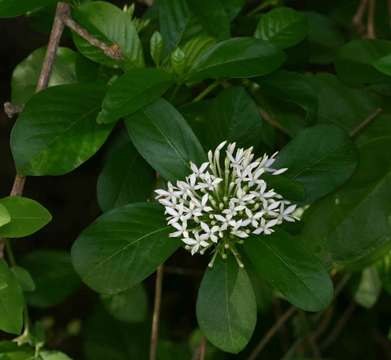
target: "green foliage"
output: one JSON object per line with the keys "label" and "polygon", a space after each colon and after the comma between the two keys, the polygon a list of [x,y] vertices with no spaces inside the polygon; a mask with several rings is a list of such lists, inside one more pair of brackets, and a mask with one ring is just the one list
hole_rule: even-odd
{"label": "green foliage", "polygon": [[211,343],[225,351],[232,353],[238,353],[246,346],[250,339],[254,330],[256,322],[256,301],[249,277],[244,269],[239,268],[234,259],[231,257],[225,261],[218,259],[215,263],[212,269],[207,269],[200,286],[197,302],[197,316],[198,322],[202,331]]}
{"label": "green foliage", "polygon": [[[72,171],[93,155],[101,146],[107,138],[112,129],[112,125],[97,125],[96,118],[106,88],[96,84],[73,84],[71,85],[63,85],[47,89],[33,96],[26,106],[13,129],[11,137],[11,146],[17,169],[21,173],[25,175],[60,175]],[[45,111],[41,111],[44,104]]]}
{"label": "green foliage", "polygon": [[[21,108],[10,135],[10,147],[18,176],[11,195],[20,194],[24,176],[61,176],[77,170],[63,179],[67,182],[79,179],[96,192],[96,200],[88,194],[78,203],[78,184],[58,198],[53,190],[39,194],[39,179],[33,179],[27,193],[44,204],[18,195],[0,198],[0,330],[20,337],[0,343],[0,360],[70,360],[61,350],[83,342],[83,355],[76,348],[75,355],[86,360],[148,359],[151,318],[157,319],[150,305],[162,302],[156,360],[198,358],[206,341],[205,360],[222,360],[232,356],[246,360],[259,340],[272,326],[272,311],[277,315],[291,304],[300,310],[289,325],[282,326],[282,345],[273,344],[256,358],[285,359],[330,358],[334,359],[381,358],[383,349],[365,353],[357,347],[363,328],[379,343],[385,344],[382,333],[388,325],[383,307],[391,293],[391,107],[391,45],[387,1],[377,0],[372,20],[367,1],[361,21],[357,0],[335,1],[155,0],[150,7],[137,1],[120,8],[109,1],[69,0],[70,18],[85,30],[83,37],[66,29],[60,42],[71,46],[57,48],[47,87],[36,94],[36,86],[45,61],[46,47],[35,49],[12,69],[9,114]],[[39,22],[42,32],[51,24],[56,2],[49,0],[0,0],[0,18],[26,15],[25,23]],[[235,143],[238,147],[251,148],[254,158],[245,152],[245,161],[231,160],[225,165],[226,147],[208,170],[221,176],[214,185],[199,168],[222,142]],[[362,316],[362,308],[342,336],[335,332],[356,303],[369,310]],[[75,211],[74,225],[55,205],[62,200],[85,211],[85,218]],[[154,292],[150,277],[160,267],[164,274],[162,297],[158,281]],[[56,215],[52,225],[29,240],[17,239],[33,235],[53,219],[45,206]],[[178,252],[179,248],[191,249],[195,242],[203,256]],[[47,179],[62,192],[61,179]],[[53,249],[45,249],[47,237],[53,237]],[[162,199],[164,191],[176,194],[171,200]],[[286,340],[296,339],[285,356]],[[263,168],[257,177],[251,171],[262,163]],[[344,301],[337,299],[346,283],[350,291],[343,291]],[[277,152],[275,161],[262,157]],[[341,338],[345,346],[330,346]],[[339,308],[348,300],[351,304],[347,310]],[[9,173],[6,157],[3,175]],[[338,290],[334,294],[331,274]],[[255,183],[259,193],[250,193]],[[226,228],[237,226],[229,235]],[[256,231],[244,224],[243,217]]]}
{"label": "green foliage", "polygon": [[7,209],[10,218],[10,222],[0,228],[0,236],[16,238],[24,237],[32,234],[39,230],[51,221],[52,218],[49,212],[37,202],[28,198],[12,196],[0,199],[0,204]]}

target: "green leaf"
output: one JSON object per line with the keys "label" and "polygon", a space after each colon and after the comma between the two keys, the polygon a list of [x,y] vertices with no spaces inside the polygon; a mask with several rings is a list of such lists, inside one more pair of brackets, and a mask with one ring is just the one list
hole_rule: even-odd
{"label": "green leaf", "polygon": [[103,169],[98,178],[97,187],[97,196],[99,205],[104,212],[133,202],[146,201],[151,194],[156,180],[155,172],[145,161],[136,150],[126,134],[126,139],[116,146],[107,158]]}
{"label": "green leaf", "polygon": [[189,161],[199,164],[204,161],[206,157],[204,152],[198,140],[185,120],[182,116],[171,104],[164,100],[160,99],[146,107],[126,120],[126,126],[131,139],[138,151],[154,169],[160,173],[163,178],[171,181],[175,181],[188,175],[190,171]]}
{"label": "green leaf", "polygon": [[334,60],[337,49],[345,43],[344,37],[334,21],[329,17],[319,13],[313,12],[305,12],[308,22],[308,34],[310,63],[321,64],[326,64],[330,63]]}
{"label": "green leaf", "polygon": [[273,97],[277,100],[279,105],[283,102],[286,102],[290,104],[295,104],[305,111],[306,115],[306,123],[313,123],[318,114],[318,98],[315,85],[313,84],[308,76],[298,73],[284,70],[280,70],[270,75],[262,78],[257,82],[261,85],[262,93]]}
{"label": "green leaf", "polygon": [[170,52],[177,47],[181,40],[190,21],[191,15],[187,2],[187,0],[159,0],[157,4],[159,12],[159,19],[160,29],[164,42],[166,53]]}
{"label": "green leaf", "polygon": [[202,130],[203,142],[207,149],[214,149],[217,145],[223,141],[236,142],[240,146],[249,147],[260,142],[263,136],[264,129],[264,124],[257,107],[250,95],[241,87],[231,87],[221,92],[218,96],[210,102],[204,121]]}
{"label": "green leaf", "polygon": [[7,224],[11,221],[11,218],[9,213],[6,207],[0,203],[0,227],[1,227]]}
{"label": "green leaf", "polygon": [[208,0],[187,0],[188,5],[191,11],[202,25],[208,34],[220,40],[228,39],[230,35],[230,20],[228,15],[223,6],[223,1],[217,0],[212,1]]}
{"label": "green leaf", "polygon": [[380,58],[372,63],[375,68],[382,73],[388,76],[391,76],[391,55],[387,55],[385,56]]}
{"label": "green leaf", "polygon": [[114,5],[107,2],[97,1],[84,3],[73,11],[73,15],[76,20],[90,32],[93,36],[111,46],[118,46],[122,55],[122,60],[114,60],[104,54],[103,51],[92,45],[75,33],[73,38],[76,46],[81,53],[88,58],[101,64],[112,67],[120,67],[126,70],[131,68],[144,66],[144,61],[142,47],[136,28],[129,15]]}
{"label": "green leaf", "polygon": [[381,282],[378,272],[376,267],[370,267],[363,270],[360,281],[359,285],[354,294],[354,298],[355,302],[364,307],[368,309],[372,308],[376,303],[380,295],[382,289]]}
{"label": "green leaf", "polygon": [[264,40],[269,41],[281,49],[292,47],[304,40],[307,35],[308,29],[308,23],[305,15],[293,9],[286,7],[279,7],[270,11],[261,17],[255,32],[255,37]]}
{"label": "green leaf", "polygon": [[0,18],[5,17],[14,17],[22,15],[45,6],[53,5],[57,3],[57,0],[16,0],[18,1],[12,0],[0,0]]}
{"label": "green leaf", "polygon": [[244,0],[225,0],[221,2],[222,7],[224,8],[229,17],[231,21],[238,15],[246,3],[246,1]]}
{"label": "green leaf", "polygon": [[284,174],[298,181],[304,185],[306,193],[305,198],[306,202],[312,202],[320,198],[333,191],[349,179],[357,166],[358,158],[357,150],[349,136],[344,130],[333,125],[318,125],[304,130],[279,152],[278,158],[275,164],[276,168],[288,168],[288,171]]}
{"label": "green leaf", "polygon": [[265,75],[279,68],[285,59],[284,53],[268,42],[248,37],[243,37],[239,38],[233,38],[216,44],[198,58],[191,69],[188,81],[200,81],[209,78],[217,79],[226,77],[237,78],[246,78]]}
{"label": "green leaf", "polygon": [[377,96],[364,89],[357,89],[351,88],[345,85],[332,74],[321,73],[310,78],[315,86],[315,90],[318,96],[319,102],[318,122],[325,123],[331,123],[337,125],[350,132],[354,129],[372,114],[375,110],[381,106],[381,102]]}
{"label": "green leaf", "polygon": [[20,263],[31,275],[35,282],[36,288],[34,292],[26,294],[27,300],[30,305],[41,308],[51,307],[61,303],[75,291],[80,285],[80,281],[72,266],[70,256],[66,251],[48,250],[38,250],[30,253],[22,258]]}
{"label": "green leaf", "polygon": [[60,175],[70,172],[87,160],[98,150],[105,141],[112,129],[112,125],[96,125],[96,116],[99,110],[105,88],[98,84],[73,84],[53,87],[36,94],[27,104],[23,112],[19,117],[13,128],[11,136],[11,148],[18,172],[24,175],[40,176],[45,175]]}
{"label": "green leaf", "polygon": [[75,269],[87,285],[99,293],[114,294],[126,290],[139,283],[154,272],[158,266],[166,260],[180,245],[180,241],[169,237],[170,227],[166,223],[162,208],[152,203],[137,203],[118,208],[104,214],[82,232],[72,247],[72,258]]}
{"label": "green leaf", "polygon": [[234,353],[240,352],[248,343],[252,335],[255,328],[257,317],[257,308],[255,296],[250,280],[245,270],[239,267],[231,255],[225,261],[218,257],[215,262],[213,268],[208,268],[203,277],[198,294],[196,309],[198,323],[202,331],[209,341],[220,349],[227,352]]}
{"label": "green leaf", "polygon": [[186,63],[186,70],[189,70],[201,55],[207,51],[211,47],[216,43],[215,39],[211,37],[207,36],[197,36],[192,38],[187,42],[184,45],[182,49],[185,55]]}
{"label": "green leaf", "polygon": [[274,189],[277,193],[281,195],[285,198],[293,202],[302,203],[305,198],[305,190],[302,184],[296,180],[288,177],[284,175],[280,175],[276,176],[268,174],[264,174],[262,177],[266,182],[270,188]]}
{"label": "green leaf", "polygon": [[389,78],[381,72],[374,66],[378,60],[388,55],[391,51],[391,41],[381,40],[354,40],[341,47],[338,51],[335,61],[335,65],[338,77],[348,83],[356,85],[367,84],[372,84],[384,82],[389,82]]}
{"label": "green leaf", "polygon": [[11,269],[19,283],[19,284],[23,291],[30,292],[35,291],[36,287],[34,281],[31,276],[29,272],[24,268],[19,266],[13,266]]}
{"label": "green leaf", "polygon": [[357,170],[349,182],[339,191],[323,199],[309,209],[305,214],[305,226],[301,235],[307,247],[314,249],[327,263],[349,263],[358,261],[377,252],[391,241],[391,223],[390,219],[391,209],[391,160],[388,154],[391,137],[384,136],[373,140],[359,146],[360,160]]}
{"label": "green leaf", "polygon": [[[24,105],[34,94],[46,52],[46,48],[40,48],[35,50],[25,59],[17,65],[13,72],[11,86],[12,94],[11,98],[13,104]],[[76,69],[77,63],[86,60],[73,50],[61,46],[58,50],[48,86],[54,86],[79,82]]]}
{"label": "green leaf", "polygon": [[70,360],[72,359],[65,354],[61,352],[55,351],[42,351],[44,352],[40,352],[39,354],[42,359],[43,360]]}
{"label": "green leaf", "polygon": [[0,353],[2,356],[2,360],[35,360],[34,357],[34,349],[31,347],[25,344],[26,345],[19,345],[14,341],[0,341]]}
{"label": "green leaf", "polygon": [[108,90],[103,101],[102,109],[97,118],[97,123],[108,123],[113,122],[124,116],[132,114],[158,99],[172,85],[173,80],[170,74],[158,69],[134,69],[127,72],[115,80]]}
{"label": "green leaf", "polygon": [[11,217],[11,222],[0,228],[0,236],[4,237],[17,238],[28,236],[38,231],[51,221],[52,218],[49,212],[41,205],[36,201],[26,198],[17,196],[13,196],[0,199],[0,204],[6,207]]}
{"label": "green leaf", "polygon": [[0,330],[14,334],[18,334],[21,332],[23,324],[24,300],[22,291],[14,274],[8,267],[4,260],[0,259],[0,306],[2,310],[0,318]]}
{"label": "green leaf", "polygon": [[101,295],[102,300],[104,305],[106,309],[112,316],[118,320],[125,322],[141,322],[145,320],[147,313],[148,308],[147,300],[147,296],[146,292],[144,288],[141,284],[138,284],[133,287],[117,294],[111,295]]}
{"label": "green leaf", "polygon": [[271,235],[265,236],[252,236],[244,242],[244,249],[258,275],[269,283],[283,294],[290,303],[306,311],[320,311],[327,307],[333,298],[333,286],[331,280],[321,262],[303,246],[299,240],[281,230],[279,230]]}

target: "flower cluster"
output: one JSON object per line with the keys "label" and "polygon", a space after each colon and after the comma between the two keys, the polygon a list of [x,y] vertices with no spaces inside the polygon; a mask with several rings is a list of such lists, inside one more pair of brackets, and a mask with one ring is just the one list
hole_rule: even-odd
{"label": "flower cluster", "polygon": [[[226,145],[223,141],[214,152],[208,151],[208,161],[198,167],[190,162],[192,173],[183,181],[177,181],[175,186],[168,181],[167,189],[156,190],[156,198],[165,208],[168,223],[176,230],[169,236],[174,237],[180,237],[191,254],[199,253],[204,254],[207,249],[214,248],[214,255],[209,265],[212,266],[217,254],[220,253],[223,258],[227,256],[226,252],[230,251],[236,258],[239,266],[243,266],[241,262],[235,245],[242,242],[252,234],[261,234],[268,235],[272,233],[275,226],[281,224],[284,220],[290,222],[295,221],[294,213],[296,206],[268,187],[266,182],[263,178],[263,174],[280,175],[288,169],[274,169],[273,165],[277,152],[270,157],[266,155],[256,159],[252,148],[245,149],[236,147],[235,143]],[[225,147],[225,158],[220,156]]]}

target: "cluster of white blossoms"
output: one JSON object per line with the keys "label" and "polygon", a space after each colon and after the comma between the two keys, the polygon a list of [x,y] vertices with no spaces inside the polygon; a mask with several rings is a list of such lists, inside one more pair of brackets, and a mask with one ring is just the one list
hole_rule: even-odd
{"label": "cluster of white blossoms", "polygon": [[[285,221],[291,222],[295,221],[294,213],[296,206],[268,187],[266,181],[261,177],[265,174],[276,175],[284,173],[287,169],[273,169],[277,152],[271,156],[264,155],[256,160],[252,148],[245,149],[236,147],[235,143],[227,144],[223,141],[214,152],[208,151],[208,161],[198,167],[190,162],[192,173],[183,181],[177,181],[175,186],[168,181],[167,189],[156,190],[156,198],[165,208],[168,223],[176,230],[169,236],[174,237],[180,237],[192,255],[196,253],[204,254],[208,249],[213,248],[214,252],[212,259],[208,266],[212,267],[217,254],[226,259],[228,250],[234,255],[240,267],[244,267],[236,249],[236,244],[240,244],[252,234],[260,234],[269,235],[274,231],[274,227]],[[224,159],[220,156],[222,151],[226,146]]]}

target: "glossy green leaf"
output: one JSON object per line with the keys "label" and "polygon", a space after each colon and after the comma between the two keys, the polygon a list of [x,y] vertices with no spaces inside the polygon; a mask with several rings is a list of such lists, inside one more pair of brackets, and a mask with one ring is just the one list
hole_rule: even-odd
{"label": "glossy green leaf", "polygon": [[[13,104],[23,105],[34,95],[40,73],[46,52],[46,48],[40,48],[35,50],[25,59],[17,65],[13,72],[11,86],[12,94],[11,98]],[[57,52],[56,60],[55,60],[48,87],[79,82],[78,79],[76,68],[78,61],[82,61],[85,59],[72,50],[64,47],[60,47]]]}
{"label": "glossy green leaf", "polygon": [[157,4],[159,11],[159,19],[160,29],[164,42],[166,53],[168,53],[178,46],[183,36],[192,16],[186,0],[159,0]]}
{"label": "glossy green leaf", "polygon": [[249,147],[260,142],[263,135],[263,121],[259,113],[257,106],[251,97],[243,87],[232,87],[223,91],[214,99],[210,103],[202,130],[204,143],[208,149],[214,149],[217,145],[223,141],[235,142],[240,146]]}
{"label": "glossy green leaf", "polygon": [[279,230],[271,235],[265,236],[252,236],[246,240],[243,246],[245,251],[258,275],[269,283],[283,294],[290,303],[306,311],[320,311],[327,307],[333,298],[333,286],[331,280],[321,262],[303,246],[299,240],[281,230]]}
{"label": "glossy green leaf", "polygon": [[328,263],[336,262],[349,263],[362,259],[378,251],[391,241],[391,224],[390,220],[391,208],[391,160],[388,154],[388,149],[391,143],[391,137],[384,136],[373,140],[359,146],[360,160],[357,170],[349,182],[339,191],[323,199],[315,205],[311,207],[305,217],[305,226],[301,235],[307,246],[315,251]]}
{"label": "glossy green leaf", "polygon": [[380,58],[372,63],[375,68],[382,73],[386,75],[391,76],[391,55],[387,55],[385,56]]}
{"label": "glossy green leaf", "polygon": [[279,152],[278,158],[275,164],[276,168],[289,168],[285,175],[298,181],[304,185],[306,193],[305,198],[306,202],[312,202],[333,191],[349,179],[357,166],[358,156],[356,148],[354,144],[347,133],[342,129],[333,125],[318,125],[304,130]]}
{"label": "glossy green leaf", "polygon": [[378,272],[376,267],[370,267],[363,270],[360,281],[359,285],[354,294],[354,298],[355,302],[364,307],[368,309],[372,308],[376,303],[380,295],[382,289],[381,282]]}
{"label": "glossy green leaf", "polygon": [[391,52],[391,41],[381,40],[365,40],[354,40],[341,47],[338,51],[337,56],[335,61],[335,65],[338,77],[344,81],[355,85],[385,82],[389,81],[389,78],[381,72],[374,66],[377,61],[386,56]]}
{"label": "glossy green leaf", "polygon": [[264,40],[269,41],[281,49],[288,48],[294,46],[303,40],[307,37],[308,25],[307,19],[305,15],[291,8],[285,7],[279,7],[270,11],[261,17],[255,32],[255,37]]}
{"label": "glossy green leaf", "polygon": [[41,205],[35,201],[27,198],[16,196],[0,199],[0,204],[6,207],[11,217],[11,222],[0,228],[0,236],[4,237],[17,238],[28,236],[36,232],[50,222],[52,218],[49,212]]}
{"label": "glossy green leaf", "polygon": [[156,181],[156,176],[154,171],[145,161],[136,150],[128,138],[121,142],[121,144],[117,145],[106,159],[105,164],[98,178],[97,187],[97,196],[99,205],[104,212],[133,202],[146,201],[152,193],[153,187]]}
{"label": "glossy green leaf", "polygon": [[66,251],[48,250],[37,250],[28,254],[21,259],[20,263],[31,275],[35,282],[36,288],[33,292],[26,294],[27,301],[32,306],[44,308],[60,304],[75,291],[80,285],[80,281],[72,266],[70,256]]}
{"label": "glossy green leaf", "polygon": [[23,15],[31,11],[36,10],[42,7],[56,4],[57,0],[0,0],[0,18],[5,17],[14,17],[18,16]]}
{"label": "glossy green leaf", "polygon": [[216,41],[213,37],[205,36],[196,36],[191,39],[183,45],[182,49],[185,56],[186,62],[186,70],[189,70],[201,55],[207,51],[211,46],[215,45]]}
{"label": "glossy green leaf", "polygon": [[320,64],[326,64],[330,63],[334,60],[337,49],[344,44],[345,41],[342,33],[335,22],[331,18],[319,13],[310,11],[303,13],[306,15],[308,22],[308,31],[309,53],[309,59],[311,63]]}
{"label": "glossy green leaf", "polygon": [[0,330],[14,334],[20,334],[23,324],[24,300],[22,291],[14,274],[8,267],[6,263],[3,259],[0,259],[0,306],[2,310],[0,318]]}
{"label": "glossy green leaf", "polygon": [[31,292],[35,290],[36,288],[34,281],[31,276],[29,272],[24,268],[19,266],[13,266],[11,269],[13,272],[19,284],[23,291]]}
{"label": "glossy green leaf", "polygon": [[127,115],[130,115],[156,100],[172,85],[173,80],[170,74],[158,69],[132,69],[116,79],[109,88],[103,101],[102,109],[97,118],[98,123],[108,123],[113,122]]}
{"label": "glossy green leaf", "polygon": [[170,228],[166,223],[162,207],[149,203],[137,203],[118,208],[104,214],[82,232],[72,247],[72,258],[75,269],[87,285],[99,293],[114,294],[126,290],[139,283],[154,272],[158,266],[166,260],[180,246],[180,241],[169,237]]}
{"label": "glossy green leaf", "polygon": [[171,181],[175,181],[188,175],[190,171],[190,161],[198,164],[204,161],[206,157],[204,152],[198,140],[185,120],[182,116],[171,104],[164,100],[160,99],[146,107],[126,120],[126,126],[131,139],[137,150],[162,177]]}
{"label": "glossy green leaf", "polygon": [[285,59],[284,53],[268,42],[257,39],[246,37],[234,38],[218,43],[206,51],[194,64],[190,72],[189,81],[198,81],[210,78],[217,79],[226,77],[237,78],[246,78],[265,75],[279,68]]}
{"label": "glossy green leaf", "polygon": [[318,105],[319,101],[315,86],[309,77],[300,73],[283,70],[280,70],[257,81],[260,85],[262,90],[262,94],[273,97],[281,107],[281,102],[285,102],[296,105],[305,111],[306,115],[306,123],[312,123],[315,121],[318,114]]}
{"label": "glossy green leaf", "polygon": [[378,109],[381,105],[379,98],[368,91],[364,89],[359,89],[351,88],[345,85],[332,74],[322,73],[310,77],[315,86],[315,90],[318,96],[319,102],[318,122],[334,124],[343,128],[348,132],[353,131],[360,124]]}
{"label": "glossy green leaf", "polygon": [[42,359],[43,360],[72,360],[70,357],[65,354],[61,352],[55,351],[42,351],[44,352],[40,352],[40,356]]}
{"label": "glossy green leaf", "polygon": [[230,34],[230,20],[228,15],[225,9],[222,4],[226,0],[216,0],[212,1],[208,0],[186,0],[190,10],[196,17],[208,34],[220,40],[223,40],[228,38]]}
{"label": "glossy green leaf", "polygon": [[11,136],[11,148],[18,172],[24,175],[60,175],[70,172],[94,155],[105,141],[112,129],[112,125],[97,125],[96,116],[99,110],[105,88],[98,84],[72,84],[53,87],[36,94],[28,103],[15,124]]}
{"label": "glossy green leaf", "polygon": [[2,356],[4,360],[35,360],[34,357],[34,349],[31,347],[25,344],[26,345],[19,345],[14,341],[9,340],[11,341],[0,341],[0,353]]}
{"label": "glossy green leaf", "polygon": [[0,227],[1,227],[7,224],[11,221],[11,218],[9,213],[6,207],[0,203]]}
{"label": "glossy green leaf", "polygon": [[146,292],[144,288],[141,284],[138,284],[133,287],[117,294],[111,295],[102,295],[101,297],[104,305],[106,309],[112,316],[118,320],[125,322],[140,322],[145,320],[147,314],[147,310],[148,305],[147,300],[147,296]]}
{"label": "glossy green leaf", "polygon": [[112,67],[120,67],[126,70],[136,67],[142,67],[144,64],[143,53],[141,44],[136,27],[132,21],[130,15],[114,5],[107,2],[97,1],[84,3],[74,10],[73,15],[78,22],[82,25],[93,35],[100,40],[111,46],[119,47],[122,55],[122,60],[114,60],[104,54],[103,51],[92,45],[74,33],[74,41],[76,46],[81,53],[88,58],[101,64]]}
{"label": "glossy green leaf", "polygon": [[256,324],[257,316],[257,308],[255,296],[250,280],[245,270],[239,267],[232,255],[225,261],[218,257],[215,262],[213,268],[208,268],[203,277],[198,294],[196,309],[198,323],[203,333],[210,342],[221,350],[232,353],[238,353],[247,345],[253,333]]}

